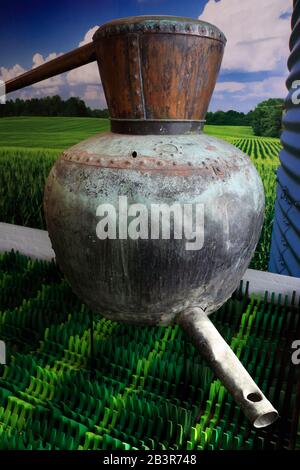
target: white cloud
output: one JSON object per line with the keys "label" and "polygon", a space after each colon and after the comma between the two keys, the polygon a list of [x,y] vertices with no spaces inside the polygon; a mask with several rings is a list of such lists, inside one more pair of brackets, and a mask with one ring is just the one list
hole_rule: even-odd
{"label": "white cloud", "polygon": [[78,46],[82,46],[91,42],[94,34],[97,30],[100,27],[97,25],[88,30],[84,37],[84,39],[80,42],[79,42]]}
{"label": "white cloud", "polygon": [[33,63],[32,69],[33,67],[33,69],[47,62],[56,58],[62,54],[63,53],[57,54],[54,52],[52,53],[50,53],[44,60],[44,57],[39,53],[35,53],[32,59]]}
{"label": "white cloud", "polygon": [[95,62],[75,69],[67,73],[66,79],[68,84],[71,86],[74,86],[80,84],[91,84],[91,85],[100,83],[100,76],[98,66],[96,62]]}
{"label": "white cloud", "polygon": [[97,86],[88,85],[84,93],[84,99],[88,100],[92,100],[97,99],[99,98],[99,94],[100,88],[101,87]]}
{"label": "white cloud", "polygon": [[287,94],[287,90],[285,84],[285,76],[280,76],[278,77],[270,77],[265,79],[265,80],[247,83],[245,84],[245,88],[240,98],[242,101],[246,99],[253,98],[258,102],[265,99],[272,98],[284,98]]}
{"label": "white cloud", "polygon": [[287,90],[285,84],[285,76],[277,76],[273,77],[269,77],[265,79],[260,81],[240,82],[221,82],[216,85],[215,94],[223,96],[223,95],[228,94],[232,95],[241,100],[251,97],[256,98],[266,98],[270,97],[283,98],[287,95]]}
{"label": "white cloud", "polygon": [[[72,86],[84,83],[85,84],[91,84],[89,85],[99,84],[100,78],[98,66],[97,62],[93,62],[92,64],[88,64],[73,70],[67,73],[67,82]],[[94,26],[93,28],[89,29],[85,35],[83,40],[77,46],[83,46],[88,43],[92,41],[94,34],[100,26]]]}
{"label": "white cloud", "polygon": [[46,96],[52,96],[60,93],[60,86],[48,86],[42,88],[36,89],[35,88],[33,92],[22,90],[20,93],[19,97],[24,99],[33,98],[31,97],[38,98]]}
{"label": "white cloud", "polygon": [[15,64],[14,66],[10,68],[0,67],[0,79],[3,81],[7,81],[25,72],[26,71],[23,67],[18,64]]}
{"label": "white cloud", "polygon": [[273,76],[260,81],[242,82],[222,82],[217,84],[215,92],[213,96],[211,110],[219,110],[217,109],[227,110],[231,109],[242,110],[246,112],[255,107],[260,102],[269,98],[284,98],[287,94],[285,83],[285,76]]}
{"label": "white cloud", "polygon": [[241,82],[218,82],[215,89],[215,93],[220,92],[227,92],[232,93],[240,91],[244,89],[245,88],[245,84]]}
{"label": "white cloud", "polygon": [[107,106],[105,97],[103,89],[100,83],[99,85],[87,85],[83,94],[83,99],[88,103],[86,104],[91,105],[98,108],[106,108]]}
{"label": "white cloud", "polygon": [[[59,90],[59,86],[63,85],[65,82],[61,75],[57,75],[57,76],[44,80],[33,85],[32,84],[33,88],[40,89],[44,90],[44,94],[50,94],[50,90]],[[53,52],[44,58],[41,53],[36,53],[33,55],[32,62],[33,62],[32,69],[33,69],[49,61],[54,59],[63,53],[57,53]]]}
{"label": "white cloud", "polygon": [[228,40],[222,65],[223,71],[251,73],[252,72],[269,72],[269,77],[259,81],[242,82],[231,80],[227,82],[221,82],[217,83],[212,102],[212,109],[242,109],[247,111],[261,101],[273,97],[285,97],[287,93],[285,85],[287,74],[287,68],[286,64],[289,54],[289,39],[291,32],[290,19],[288,13],[292,12],[292,1],[282,0],[209,0],[199,18],[212,23],[219,27],[225,34]]}
{"label": "white cloud", "polygon": [[[99,84],[100,78],[98,66],[96,62],[77,68],[67,73],[67,82],[72,86],[80,84]],[[88,30],[84,37],[84,39],[80,42],[78,46],[82,46],[92,41],[93,35],[100,26],[95,26]]]}
{"label": "white cloud", "polygon": [[292,2],[285,0],[209,0],[199,18],[212,23],[219,27],[225,34],[228,40],[223,61],[223,69],[232,70],[239,70],[250,72],[279,70],[283,72],[286,68],[286,63],[289,52],[288,46],[291,29],[290,20],[285,14],[292,11]]}

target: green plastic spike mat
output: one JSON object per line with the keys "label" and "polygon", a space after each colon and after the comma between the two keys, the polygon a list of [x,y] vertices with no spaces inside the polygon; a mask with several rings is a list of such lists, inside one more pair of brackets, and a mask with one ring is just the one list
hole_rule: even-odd
{"label": "green plastic spike mat", "polygon": [[178,326],[166,327],[135,327],[116,323],[95,315],[94,328],[95,366],[92,373],[90,369],[89,311],[75,296],[54,263],[34,261],[13,252],[0,255],[0,339],[5,341],[7,349],[7,365],[0,365],[0,449],[61,449],[80,450],[97,449],[194,450],[211,449],[286,449],[300,448],[299,398],[299,368],[291,363],[291,345],[294,339],[300,338],[300,308],[296,305],[288,306],[287,299],[249,296],[240,290],[211,318],[266,395],[279,410],[281,417],[275,424],[262,430],[254,429]]}

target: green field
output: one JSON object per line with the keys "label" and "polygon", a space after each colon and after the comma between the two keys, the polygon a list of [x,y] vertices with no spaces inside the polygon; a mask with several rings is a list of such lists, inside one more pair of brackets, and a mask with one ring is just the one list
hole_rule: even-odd
{"label": "green field", "polygon": [[74,144],[95,134],[109,129],[109,122],[107,119],[87,118],[41,117],[12,117],[10,118],[4,118],[0,119],[0,148],[9,147],[44,149],[53,149],[62,150]]}
{"label": "green field", "polygon": [[[62,150],[98,132],[108,130],[109,124],[107,119],[86,118],[41,117],[16,117],[0,119],[0,220],[21,225],[40,228],[45,228],[43,216],[42,202],[44,183],[53,163]],[[265,221],[260,241],[254,257],[250,266],[262,270],[267,270],[276,188],[276,169],[279,163],[278,156],[281,147],[279,139],[255,137],[250,127],[240,126],[205,126],[205,132],[228,141],[249,155],[260,173],[264,184],[266,196],[266,210]]]}
{"label": "green field", "polygon": [[[87,118],[43,117],[12,117],[10,118],[2,118],[0,121],[0,144],[1,148],[6,147],[55,149],[62,150],[98,132],[101,132],[109,129],[109,122],[107,119]],[[223,126],[206,125],[205,132],[210,135],[232,137],[239,136],[244,137],[253,136],[252,128],[244,126]]]}
{"label": "green field", "polygon": [[251,127],[247,126],[228,126],[210,125],[206,125],[204,130],[207,134],[219,137],[237,137],[235,136],[246,137],[253,136],[253,132]]}

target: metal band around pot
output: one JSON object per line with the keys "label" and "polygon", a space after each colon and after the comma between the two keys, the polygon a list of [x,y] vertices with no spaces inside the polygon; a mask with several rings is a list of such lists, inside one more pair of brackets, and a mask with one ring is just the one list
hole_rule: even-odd
{"label": "metal band around pot", "polygon": [[115,133],[139,135],[174,135],[192,133],[200,133],[203,129],[206,120],[193,121],[185,120],[182,121],[178,120],[142,120],[120,119],[116,119],[110,118],[111,127],[111,131]]}

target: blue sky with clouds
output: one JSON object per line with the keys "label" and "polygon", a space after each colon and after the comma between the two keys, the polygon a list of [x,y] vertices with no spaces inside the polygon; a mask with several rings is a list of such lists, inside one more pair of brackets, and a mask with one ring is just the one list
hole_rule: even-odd
{"label": "blue sky with clouds", "polygon": [[[292,9],[292,0],[187,0],[179,2],[178,0],[51,0],[12,0],[1,4],[0,57],[0,79],[8,79],[61,54],[89,41],[98,26],[109,20],[132,15],[159,14],[185,16],[202,19],[215,24],[226,34],[228,41],[220,75],[212,101],[210,109],[232,109],[247,111],[254,107],[259,102],[270,97],[286,97],[285,81],[287,76],[286,63],[289,51],[288,46],[290,31],[290,16]],[[81,96],[91,107],[105,107],[105,100],[96,64],[91,64],[60,76],[50,79],[11,95],[26,98],[37,96],[59,94],[66,98],[70,96]]]}

